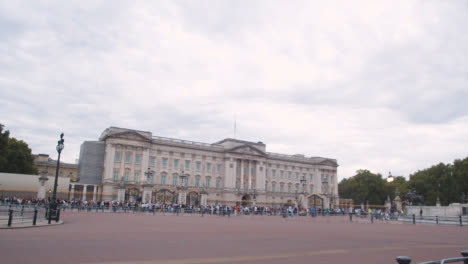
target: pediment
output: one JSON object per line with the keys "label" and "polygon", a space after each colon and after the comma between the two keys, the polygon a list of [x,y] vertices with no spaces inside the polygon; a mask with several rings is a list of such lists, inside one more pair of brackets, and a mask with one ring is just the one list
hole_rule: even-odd
{"label": "pediment", "polygon": [[252,146],[246,144],[244,145],[238,146],[228,150],[227,152],[231,152],[235,153],[253,155],[262,156],[266,156],[266,153]]}
{"label": "pediment", "polygon": [[121,132],[110,135],[108,136],[111,137],[127,139],[136,140],[142,141],[141,140],[145,141],[149,141],[151,140],[137,132],[131,131],[124,131],[126,132]]}

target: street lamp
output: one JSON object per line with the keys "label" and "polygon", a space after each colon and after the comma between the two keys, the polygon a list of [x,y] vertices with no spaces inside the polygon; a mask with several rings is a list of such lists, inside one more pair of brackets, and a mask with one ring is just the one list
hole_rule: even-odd
{"label": "street lamp", "polygon": [[394,181],[394,177],[390,174],[392,173],[390,171],[389,174],[387,178],[387,182],[390,183]]}
{"label": "street lamp", "polygon": [[58,158],[57,162],[55,179],[54,183],[54,187],[53,191],[51,204],[50,204],[48,224],[50,224],[52,219],[52,214],[54,214],[55,220],[58,221],[57,214],[57,198],[56,196],[58,183],[58,179],[60,163],[60,157],[61,153],[64,148],[64,141],[63,136],[64,138],[64,133],[61,133],[60,138],[56,147],[56,149],[58,153]]}
{"label": "street lamp", "polygon": [[151,182],[150,181],[150,179],[153,175],[153,173],[149,167],[146,172],[143,174],[145,174],[147,183]]}
{"label": "street lamp", "polygon": [[307,181],[304,175],[303,175],[301,180],[300,181],[302,185],[303,189],[303,194],[307,193],[306,192],[306,185]]}
{"label": "street lamp", "polygon": [[252,188],[253,192],[253,200],[256,201],[256,191],[255,187]]}

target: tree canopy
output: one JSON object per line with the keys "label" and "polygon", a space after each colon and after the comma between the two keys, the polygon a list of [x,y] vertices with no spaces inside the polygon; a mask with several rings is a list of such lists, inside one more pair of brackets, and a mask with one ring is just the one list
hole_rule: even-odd
{"label": "tree canopy", "polygon": [[429,168],[411,174],[408,181],[402,176],[395,177],[393,182],[389,183],[379,174],[375,174],[367,170],[358,170],[355,176],[342,180],[339,184],[339,194],[341,198],[348,198],[353,199],[355,204],[366,203],[367,201],[371,204],[376,205],[383,205],[387,196],[393,199],[395,198],[395,192],[398,188],[401,200],[405,200],[405,196],[410,189],[414,188],[417,194],[424,196],[426,205],[435,205],[438,197],[442,205],[461,202],[462,192],[468,195],[468,157],[462,160],[456,160],[451,164],[446,164],[440,163]]}
{"label": "tree canopy", "polygon": [[33,165],[34,158],[29,147],[27,143],[21,140],[17,140],[16,138],[10,137],[10,132],[7,130],[4,131],[4,125],[0,123],[0,172],[12,173],[33,174],[37,174],[37,169]]}

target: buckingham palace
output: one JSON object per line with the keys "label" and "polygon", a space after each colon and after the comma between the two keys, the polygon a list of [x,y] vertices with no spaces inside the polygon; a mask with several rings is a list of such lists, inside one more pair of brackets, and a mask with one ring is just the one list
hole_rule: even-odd
{"label": "buckingham palace", "polygon": [[265,143],[259,142],[252,142],[228,138],[212,144],[155,136],[150,132],[113,127],[109,127],[103,132],[98,141],[84,141],[81,147],[78,168],[78,180],[70,185],[70,199],[79,199],[130,201],[148,203],[174,203],[192,205],[253,205],[278,207],[288,205],[304,208],[314,207],[321,208],[333,207],[338,203],[337,160],[319,157],[307,157],[300,154],[290,155],[267,152]]}

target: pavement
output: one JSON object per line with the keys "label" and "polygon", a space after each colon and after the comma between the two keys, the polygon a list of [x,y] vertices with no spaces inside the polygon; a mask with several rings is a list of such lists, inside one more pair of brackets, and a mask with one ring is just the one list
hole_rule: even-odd
{"label": "pavement", "polygon": [[398,222],[377,221],[372,224],[359,218],[350,223],[348,216],[320,217],[298,217],[285,219],[279,216],[242,216],[224,217],[208,215],[202,217],[198,215],[126,214],[65,212],[60,215],[64,224],[48,228],[4,229],[0,230],[0,251],[2,263],[168,263],[178,264],[207,263],[354,263],[396,263],[395,257],[402,255],[410,256],[414,263],[451,257],[459,257],[461,250],[468,250],[468,228],[452,226],[415,225]]}

